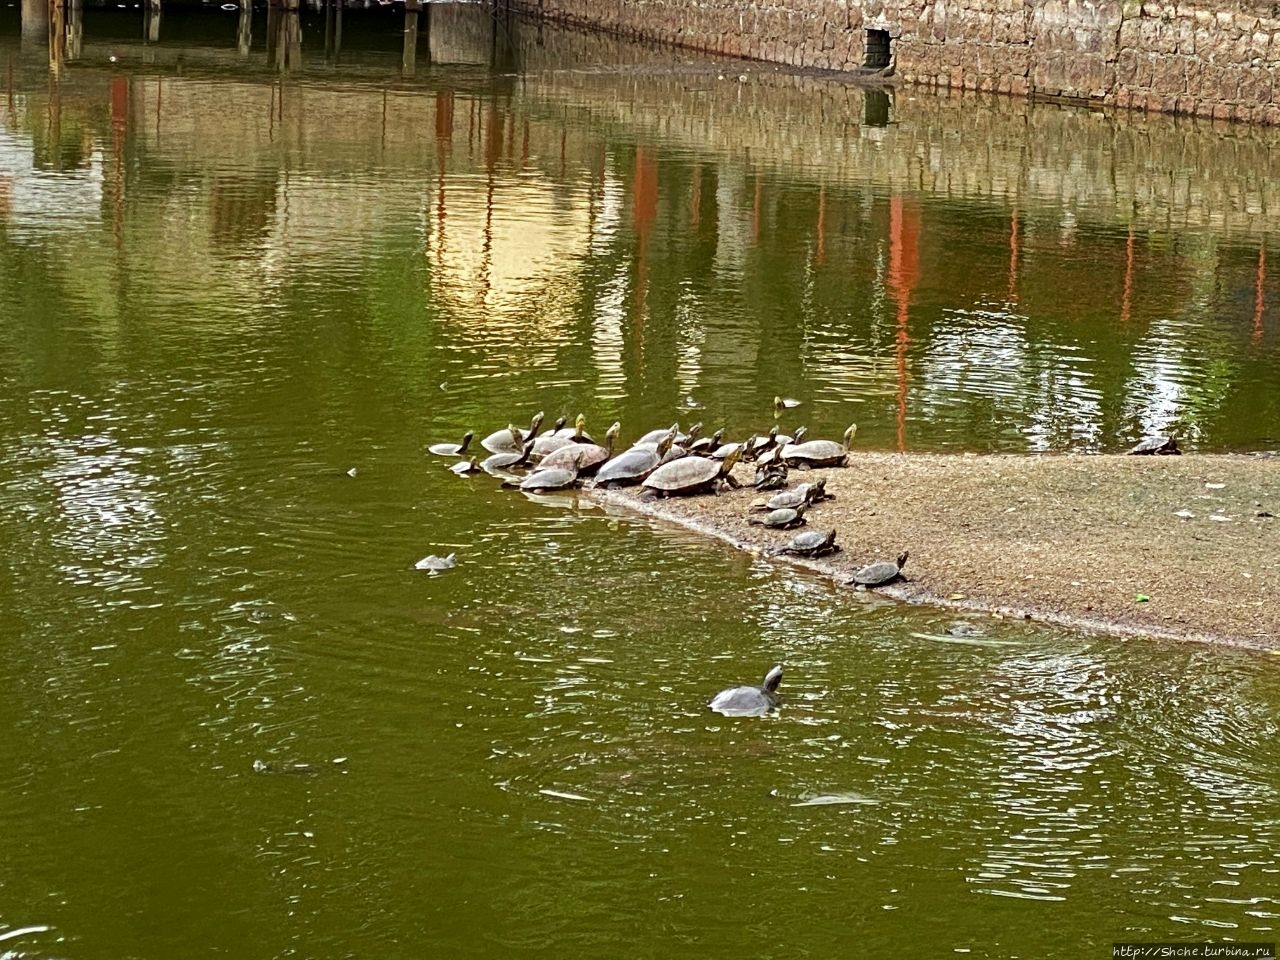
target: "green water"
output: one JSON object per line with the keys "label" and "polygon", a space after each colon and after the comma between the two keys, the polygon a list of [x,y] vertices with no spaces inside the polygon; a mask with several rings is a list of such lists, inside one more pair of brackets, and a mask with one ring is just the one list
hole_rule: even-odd
{"label": "green water", "polygon": [[[1280,436],[1280,339],[1266,209],[1248,201],[1259,171],[1239,130],[986,103],[977,134],[967,105],[899,91],[890,103],[838,86],[815,89],[599,39],[515,25],[498,47],[477,8],[439,15],[411,76],[403,76],[398,18],[348,13],[342,52],[327,50],[324,14],[303,17],[301,66],[281,78],[270,66],[259,13],[248,56],[237,56],[235,13],[167,14],[159,43],[142,44],[133,12],[87,11],[81,52],[54,80],[9,11],[0,25],[0,470],[0,732],[0,931],[46,927],[0,943],[3,958],[817,956],[1104,957],[1114,940],[1275,940],[1280,911],[1280,679],[1270,656],[1091,637],[995,620],[976,641],[946,637],[949,615],[880,601],[572,497],[533,499],[449,473],[424,445],[548,414],[585,412],[595,431],[620,418],[625,440],[679,417],[743,433],[770,424],[775,393],[804,401],[781,421],[835,437],[854,419],[864,448],[956,451],[1119,450],[1148,432],[1176,430],[1188,450],[1270,449]],[[758,680],[773,661],[786,664],[782,709],[764,720],[726,720],[702,708],[718,688]],[[1097,183],[1132,184],[1168,150],[1131,150],[1133,140],[1184,143],[1188,190],[1099,196]],[[1214,173],[1235,212],[1197,209],[1194,169],[1227,152],[1239,161]],[[1039,153],[1059,126],[1079,134],[1056,166]],[[438,577],[412,569],[419,557],[453,551],[459,565]],[[1015,169],[976,166],[964,152],[1033,158]],[[896,168],[912,131],[936,145]]]}

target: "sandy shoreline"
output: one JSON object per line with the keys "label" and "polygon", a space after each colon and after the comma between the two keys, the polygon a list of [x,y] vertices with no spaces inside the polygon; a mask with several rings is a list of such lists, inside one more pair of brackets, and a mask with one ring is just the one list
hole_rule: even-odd
{"label": "sandy shoreline", "polygon": [[[862,564],[910,551],[905,580],[879,590],[899,599],[1109,632],[1280,649],[1280,516],[1280,467],[1280,459],[1248,456],[1137,457],[1097,455],[1025,456],[968,456],[855,452],[844,469],[791,472],[790,485],[824,476],[835,499],[810,508],[807,529],[837,529],[841,553],[815,560],[780,557],[775,561],[799,564],[843,582]],[[708,496],[641,501],[637,487],[593,492],[594,497],[725,540],[741,549],[766,552],[789,541],[795,531],[774,531],[747,524],[750,504],[767,496],[749,488]],[[749,482],[753,469],[739,465],[734,476]]]}

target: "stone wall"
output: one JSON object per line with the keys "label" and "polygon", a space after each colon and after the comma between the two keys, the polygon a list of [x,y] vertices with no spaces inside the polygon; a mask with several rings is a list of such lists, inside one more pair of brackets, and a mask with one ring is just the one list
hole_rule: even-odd
{"label": "stone wall", "polygon": [[1089,101],[1097,104],[1271,124],[1280,124],[1280,103],[1275,98],[1280,72],[1280,4],[1245,0],[1175,2],[1158,0],[880,0],[512,0],[517,8],[536,16],[711,53],[762,60],[799,68],[863,72],[868,30],[882,30],[891,37],[895,79],[927,86]]}

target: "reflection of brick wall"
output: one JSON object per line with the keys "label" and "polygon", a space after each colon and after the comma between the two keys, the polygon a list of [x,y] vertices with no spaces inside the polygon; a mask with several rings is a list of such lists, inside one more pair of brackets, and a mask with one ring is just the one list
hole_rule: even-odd
{"label": "reflection of brick wall", "polygon": [[1275,91],[1280,74],[1280,6],[1251,0],[1181,3],[1133,0],[1099,0],[1091,4],[1068,0],[936,0],[928,4],[896,0],[708,0],[695,4],[679,0],[514,0],[518,7],[550,18],[706,51],[818,69],[853,70],[864,64],[866,29],[884,30],[891,36],[897,76],[929,86],[1088,100],[1109,105],[1280,124],[1280,102]]}

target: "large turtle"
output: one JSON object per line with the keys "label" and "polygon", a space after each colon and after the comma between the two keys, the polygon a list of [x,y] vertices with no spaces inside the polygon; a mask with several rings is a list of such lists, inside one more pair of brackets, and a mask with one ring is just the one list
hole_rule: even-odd
{"label": "large turtle", "polygon": [[585,476],[593,473],[612,456],[613,447],[621,425],[615,421],[606,433],[604,446],[591,443],[572,442],[554,451],[543,459],[539,465],[539,469],[546,469],[569,466],[580,453],[581,465],[579,473]]}
{"label": "large turtle", "polygon": [[789,465],[804,468],[843,466],[857,429],[855,423],[844,432],[842,444],[829,440],[814,440],[786,446],[782,449],[782,457]]}
{"label": "large turtle", "polygon": [[581,452],[567,468],[540,469],[518,481],[507,481],[503,486],[515,486],[524,491],[541,491],[565,489],[577,484],[582,457]]}
{"label": "large turtle", "polygon": [[461,443],[457,444],[449,443],[441,443],[433,444],[428,447],[428,451],[434,455],[450,457],[461,456],[466,452],[473,437],[473,431],[467,431],[463,437]]}
{"label": "large turtle", "polygon": [[497,431],[481,440],[481,445],[492,453],[519,453],[522,449],[526,437],[536,436],[537,431],[546,415],[540,410],[532,419],[527,435],[510,423],[506,429]]}
{"label": "large turtle", "polygon": [[855,572],[850,582],[855,585],[870,588],[886,585],[898,579],[909,555],[907,551],[903,551],[898,557],[896,562],[888,561],[880,561],[862,567]]}
{"label": "large turtle", "polygon": [[606,488],[640,483],[661,464],[662,458],[669,449],[675,430],[669,430],[659,441],[655,450],[645,447],[634,447],[611,459],[597,469],[595,480],[595,486]]}
{"label": "large turtle", "polygon": [[805,531],[798,534],[787,544],[773,551],[777,555],[787,554],[797,556],[816,558],[840,551],[840,547],[835,543],[837,532],[834,528],[826,532],[818,531]]}
{"label": "large turtle", "polygon": [[653,494],[662,496],[687,495],[712,491],[720,480],[728,476],[738,459],[739,454],[731,452],[724,460],[718,462],[712,459],[686,456],[661,465],[643,481],[643,486]]}
{"label": "large turtle", "polygon": [[1181,451],[1178,447],[1176,436],[1171,435],[1167,437],[1149,437],[1142,440],[1128,451],[1128,455],[1180,455]]}
{"label": "large turtle", "polygon": [[766,674],[761,686],[741,686],[725,689],[716,694],[708,703],[709,709],[729,717],[763,716],[777,705],[776,692],[782,677],[783,669],[781,664],[775,664]]}

